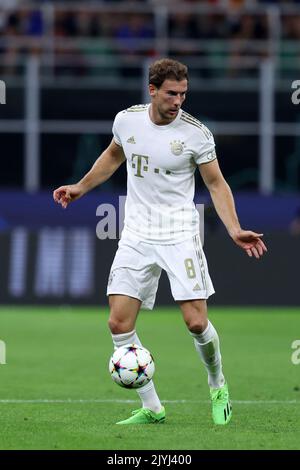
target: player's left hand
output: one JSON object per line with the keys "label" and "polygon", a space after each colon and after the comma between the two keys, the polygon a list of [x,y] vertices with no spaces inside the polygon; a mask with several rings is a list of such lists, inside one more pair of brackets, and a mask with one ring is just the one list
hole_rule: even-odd
{"label": "player's left hand", "polygon": [[259,234],[252,231],[244,230],[240,229],[239,231],[231,235],[235,243],[243,249],[245,250],[249,257],[255,256],[258,260],[266,251],[267,253],[267,248],[261,238],[264,234]]}

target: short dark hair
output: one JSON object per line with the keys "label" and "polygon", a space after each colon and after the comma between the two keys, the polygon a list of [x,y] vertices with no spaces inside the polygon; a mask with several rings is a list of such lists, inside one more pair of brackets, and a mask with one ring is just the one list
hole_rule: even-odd
{"label": "short dark hair", "polygon": [[178,61],[172,59],[164,58],[154,62],[154,63],[150,65],[149,70],[149,84],[154,84],[158,89],[166,79],[174,79],[178,81],[184,80],[184,79],[188,80],[188,70],[187,66]]}

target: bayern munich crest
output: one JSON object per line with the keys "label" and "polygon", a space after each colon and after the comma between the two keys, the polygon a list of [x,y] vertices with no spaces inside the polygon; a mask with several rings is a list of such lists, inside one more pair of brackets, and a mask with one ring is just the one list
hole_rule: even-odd
{"label": "bayern munich crest", "polygon": [[182,154],[185,146],[184,144],[185,143],[178,140],[175,140],[170,143],[172,153],[177,156]]}

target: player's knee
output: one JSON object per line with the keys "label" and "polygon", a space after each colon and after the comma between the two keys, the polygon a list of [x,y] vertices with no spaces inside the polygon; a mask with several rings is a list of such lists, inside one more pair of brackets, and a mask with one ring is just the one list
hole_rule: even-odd
{"label": "player's knee", "polygon": [[206,329],[208,323],[207,318],[195,318],[197,319],[193,319],[186,321],[186,323],[187,327],[191,333],[200,334]]}
{"label": "player's knee", "polygon": [[108,321],[108,325],[110,330],[112,334],[120,334],[129,332],[133,330],[133,328],[131,324],[127,320],[116,317],[110,317]]}

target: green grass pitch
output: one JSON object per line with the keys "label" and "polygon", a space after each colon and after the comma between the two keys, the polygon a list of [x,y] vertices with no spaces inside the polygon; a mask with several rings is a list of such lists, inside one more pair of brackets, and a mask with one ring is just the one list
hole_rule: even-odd
{"label": "green grass pitch", "polygon": [[140,407],[136,391],[123,389],[112,382],[108,372],[108,361],[113,348],[107,325],[108,309],[72,308],[56,307],[0,308],[0,339],[6,343],[6,364],[0,365],[0,416],[1,422],[0,449],[108,449],[127,450],[150,449],[300,449],[300,366],[292,363],[292,342],[300,337],[300,309],[224,308],[210,308],[210,318],[220,335],[225,375],[229,383],[234,413],[229,426],[217,427],[212,424],[206,373],[194,349],[193,342],[183,322],[179,309],[157,308],[152,312],[141,312],[136,326],[142,342],[153,354],[156,364],[155,383],[159,396],[165,403],[167,419],[164,425],[131,427],[130,432],[127,426],[116,426],[114,422],[128,417],[132,410]]}

